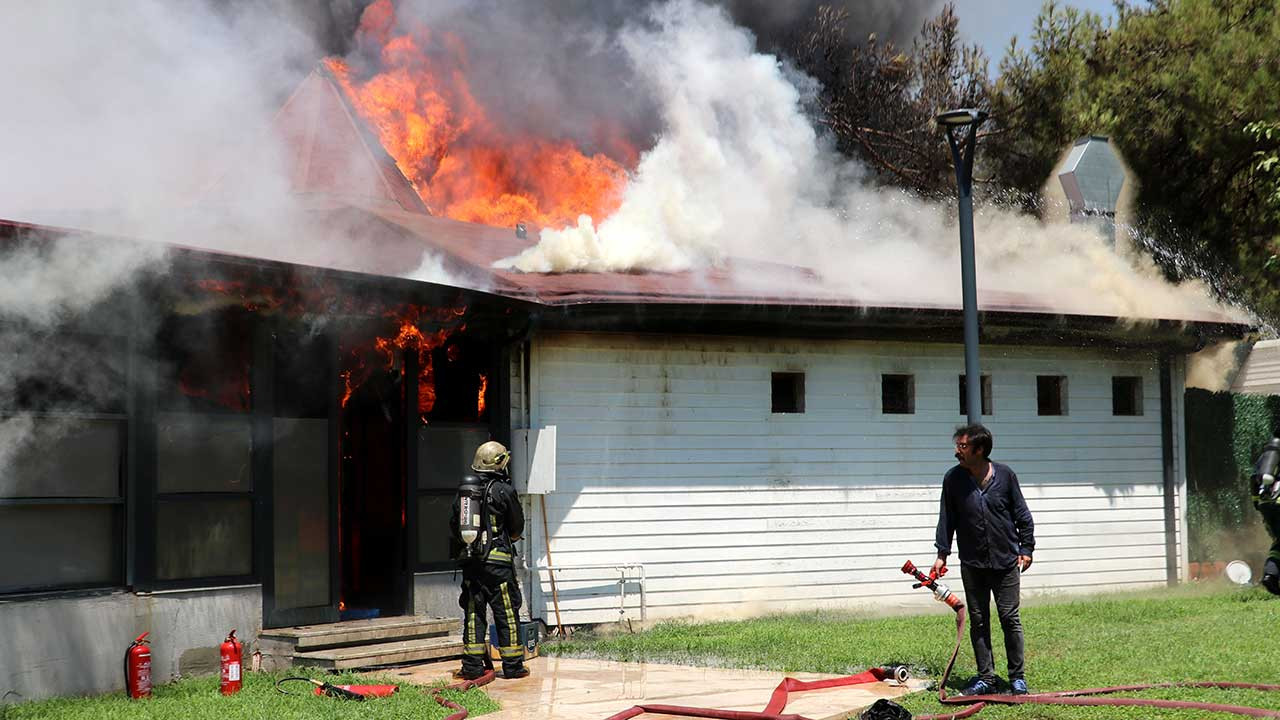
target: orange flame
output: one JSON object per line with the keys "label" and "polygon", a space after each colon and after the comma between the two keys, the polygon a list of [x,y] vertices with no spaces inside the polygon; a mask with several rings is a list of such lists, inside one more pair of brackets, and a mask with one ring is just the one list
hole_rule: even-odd
{"label": "orange flame", "polygon": [[486,375],[482,373],[479,375],[480,381],[477,402],[477,418],[483,415],[486,405],[486,396],[488,384],[488,380]]}
{"label": "orange flame", "polygon": [[[464,330],[466,324],[456,324],[458,319],[467,312],[465,306],[427,309],[413,304],[399,307],[383,314],[399,323],[394,334],[375,338],[371,345],[351,348],[346,368],[340,372],[345,387],[341,406],[345,407],[353,392],[368,378],[370,369],[364,361],[365,354],[371,350],[381,354],[387,368],[394,368],[400,363],[401,351],[415,352],[418,362],[418,413],[425,418],[433,409],[436,401],[435,374],[432,351],[441,346],[456,332]],[[442,324],[435,332],[424,333],[420,326],[425,323]]]}
{"label": "orange flame", "polygon": [[[324,61],[362,117],[374,128],[383,145],[432,212],[460,220],[510,227],[521,220],[540,225],[566,225],[585,213],[600,221],[617,209],[627,174],[623,163],[600,152],[588,155],[564,139],[506,135],[489,117],[484,107],[473,96],[466,77],[467,52],[458,36],[418,26],[411,33],[397,32],[393,0],[378,0],[364,10],[357,39],[380,48],[380,69],[359,80],[345,61],[333,57]],[[600,146],[611,148],[627,165],[635,164],[638,153],[618,129],[600,128]]]}
{"label": "orange flame", "polygon": [[[342,383],[341,407],[345,408],[355,392],[369,377],[376,363],[369,362],[374,352],[380,354],[386,368],[391,369],[400,364],[403,350],[415,352],[418,362],[418,412],[423,416],[430,414],[436,403],[435,374],[432,352],[446,343],[454,333],[465,330],[467,306],[463,304],[428,307],[406,304],[389,309],[376,300],[360,298],[323,283],[304,291],[293,287],[255,285],[237,280],[204,279],[195,283],[201,290],[222,298],[215,306],[238,305],[253,313],[284,313],[295,317],[319,307],[357,315],[382,316],[396,322],[394,332],[368,340],[364,338],[343,347],[343,359],[339,372]],[[251,408],[250,361],[249,356],[221,358],[209,367],[186,368],[179,378],[179,389],[188,396],[208,399],[234,410],[247,411]],[[210,304],[206,302],[192,303],[197,309]],[[435,327],[434,331],[425,334],[422,327]]]}

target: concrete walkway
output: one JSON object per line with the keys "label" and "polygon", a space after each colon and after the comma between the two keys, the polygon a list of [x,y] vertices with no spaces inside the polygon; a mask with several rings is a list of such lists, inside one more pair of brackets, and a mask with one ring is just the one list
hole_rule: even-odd
{"label": "concrete walkway", "polygon": [[[503,708],[485,720],[602,720],[639,704],[661,704],[733,710],[763,711],[777,685],[788,675],[779,672],[735,670],[552,657],[538,657],[527,662],[532,675],[520,680],[497,679],[483,689]],[[844,720],[881,697],[891,699],[925,687],[926,681],[912,679],[906,687],[877,683],[792,693],[783,714],[796,714],[815,720]],[[439,681],[452,681],[451,673],[457,666],[457,661],[404,667],[382,673],[410,683],[428,684]],[[789,675],[799,680],[814,680],[839,676],[801,673]],[[641,715],[642,720],[669,716]]]}

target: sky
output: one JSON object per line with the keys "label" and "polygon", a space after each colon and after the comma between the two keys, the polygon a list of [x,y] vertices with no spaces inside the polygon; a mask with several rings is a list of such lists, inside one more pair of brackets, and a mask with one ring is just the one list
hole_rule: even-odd
{"label": "sky", "polygon": [[[1036,0],[955,0],[960,30],[971,42],[975,42],[983,47],[991,61],[991,72],[995,74],[999,61],[1004,55],[1011,37],[1016,35],[1020,46],[1025,47],[1042,4]],[[1100,14],[1106,19],[1114,14],[1113,0],[1067,0],[1060,4]]]}

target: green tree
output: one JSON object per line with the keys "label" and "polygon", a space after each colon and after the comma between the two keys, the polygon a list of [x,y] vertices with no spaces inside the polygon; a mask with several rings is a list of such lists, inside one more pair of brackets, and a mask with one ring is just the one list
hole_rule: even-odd
{"label": "green tree", "polygon": [[1106,109],[1093,115],[1123,153],[1138,179],[1137,206],[1143,232],[1157,243],[1158,259],[1174,276],[1197,266],[1226,281],[1218,285],[1228,295],[1243,277],[1242,293],[1267,317],[1280,317],[1275,270],[1260,267],[1270,255],[1280,220],[1268,199],[1275,191],[1274,178],[1260,164],[1258,134],[1244,131],[1249,124],[1273,119],[1280,86],[1280,6],[1273,0],[1155,0],[1140,10],[1120,3],[1115,26],[1099,38],[1090,59],[1089,107]]}
{"label": "green tree", "polygon": [[1050,1],[1038,17],[1028,50],[1012,43],[995,82],[988,78],[989,61],[980,48],[960,42],[958,15],[950,2],[924,25],[908,50],[879,42],[873,34],[862,46],[848,46],[848,13],[822,6],[793,53],[799,66],[821,82],[820,121],[832,130],[843,153],[862,159],[877,172],[878,181],[926,195],[952,194],[955,188],[951,156],[943,134],[933,120],[938,112],[959,107],[973,107],[990,111],[990,120],[979,130],[975,178],[981,198],[1036,210],[1040,189],[1062,150],[1089,125],[1089,59],[1104,29],[1100,17]]}
{"label": "green tree", "polygon": [[1014,38],[1001,62],[992,98],[992,120],[997,130],[990,136],[989,145],[999,143],[999,150],[987,147],[984,154],[992,177],[1029,211],[1038,207],[1038,194],[1064,149],[1075,139],[1107,124],[1109,114],[1094,103],[1090,90],[1092,78],[1090,62],[1098,43],[1106,34],[1100,15],[1079,11],[1051,0],[1046,2],[1034,25],[1029,48],[1021,48]]}
{"label": "green tree", "polygon": [[[1274,231],[1280,224],[1280,121],[1257,121],[1245,126],[1245,132],[1253,138],[1258,148],[1254,153],[1253,171],[1261,188],[1265,225]],[[1271,307],[1280,307],[1280,298],[1275,297],[1280,290],[1277,281],[1280,277],[1280,235],[1272,235],[1268,241],[1264,236],[1263,242],[1242,247],[1239,260],[1243,275],[1265,295],[1261,300]]]}
{"label": "green tree", "polygon": [[1172,278],[1195,275],[1212,283],[1225,298],[1248,301],[1262,316],[1280,325],[1280,126],[1276,109],[1280,86],[1280,6],[1276,0],[1150,0],[1141,6],[1118,0],[1112,21],[1052,0],[1043,6],[1026,48],[1011,42],[994,82],[987,79],[988,61],[979,49],[959,42],[958,19],[950,3],[924,27],[906,52],[872,38],[862,46],[848,47],[847,14],[822,7],[794,53],[798,66],[822,82],[819,115],[845,153],[864,159],[882,182],[926,195],[954,193],[950,153],[933,117],[940,110],[967,105],[991,111],[980,133],[975,176],[981,199],[1037,210],[1040,190],[1063,151],[1075,138],[1096,132],[1110,136],[1134,172],[1138,238]]}
{"label": "green tree", "polygon": [[871,36],[864,45],[852,46],[847,42],[849,15],[844,9],[820,6],[809,28],[791,52],[799,67],[821,83],[819,121],[831,130],[842,153],[863,159],[884,184],[902,187],[927,196],[955,192],[950,155],[943,136],[932,120],[939,111],[959,107],[989,108],[990,83],[987,76],[988,60],[979,47],[961,43],[954,6],[948,3],[936,17],[925,23],[909,52]]}

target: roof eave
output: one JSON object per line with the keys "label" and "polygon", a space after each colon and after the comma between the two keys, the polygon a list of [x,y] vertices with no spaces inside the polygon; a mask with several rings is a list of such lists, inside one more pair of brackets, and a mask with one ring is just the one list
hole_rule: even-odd
{"label": "roof eave", "polygon": [[[613,303],[593,302],[540,308],[535,327],[546,330],[613,331],[722,335],[762,335],[786,337],[889,340],[909,342],[963,343],[963,313],[956,309],[777,304],[723,304],[684,302],[664,303]],[[1104,342],[1108,348],[1153,349],[1178,352],[1194,352],[1212,342],[1243,338],[1252,328],[1241,323],[1173,320],[1138,320],[1103,316],[997,311],[981,311],[980,315],[981,343],[1001,345],[1013,344],[1088,347]]]}

